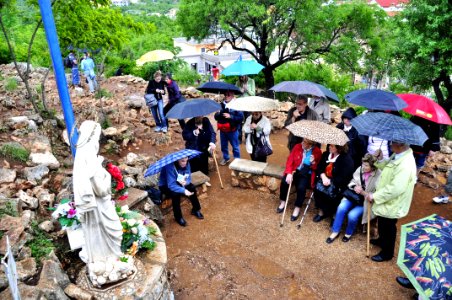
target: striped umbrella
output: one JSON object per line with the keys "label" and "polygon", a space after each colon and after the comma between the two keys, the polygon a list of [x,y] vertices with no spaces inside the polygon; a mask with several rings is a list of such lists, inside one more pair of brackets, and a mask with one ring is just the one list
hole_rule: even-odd
{"label": "striped umbrella", "polygon": [[144,175],[146,177],[153,175],[154,175],[160,172],[162,168],[169,164],[173,163],[178,160],[187,157],[190,159],[197,156],[201,154],[199,151],[190,149],[184,149],[179,151],[171,153],[162,158],[153,164],[149,166]]}

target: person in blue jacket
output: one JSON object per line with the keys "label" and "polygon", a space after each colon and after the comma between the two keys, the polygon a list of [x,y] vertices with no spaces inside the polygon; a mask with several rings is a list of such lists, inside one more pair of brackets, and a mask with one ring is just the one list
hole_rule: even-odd
{"label": "person in blue jacket", "polygon": [[231,160],[230,159],[228,143],[231,143],[234,158],[240,158],[240,152],[238,134],[239,136],[238,127],[242,122],[244,117],[242,112],[230,109],[225,105],[234,99],[234,91],[227,91],[225,94],[225,98],[221,105],[222,109],[214,115],[215,120],[217,120],[217,126],[220,133],[221,150],[223,155],[223,158],[219,165],[224,165],[228,164]]}
{"label": "person in blue jacket", "polygon": [[208,175],[209,171],[208,160],[210,153],[215,150],[216,146],[216,134],[208,118],[200,116],[191,119],[187,122],[183,130],[182,135],[185,142],[186,149],[191,149],[200,151],[201,155],[195,157],[190,160],[190,164],[193,172],[200,171],[206,175]]}
{"label": "person in blue jacket", "polygon": [[191,214],[200,219],[205,219],[201,212],[201,207],[196,192],[196,188],[191,182],[191,171],[187,156],[177,161],[162,168],[159,180],[159,188],[161,192],[172,199],[173,212],[177,223],[182,226],[186,226],[186,222],[182,215],[180,200],[181,196],[187,196],[192,204],[192,209]]}

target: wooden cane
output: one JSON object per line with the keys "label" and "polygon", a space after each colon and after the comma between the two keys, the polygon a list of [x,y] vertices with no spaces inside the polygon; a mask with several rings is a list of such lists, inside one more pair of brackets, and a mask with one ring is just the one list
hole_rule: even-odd
{"label": "wooden cane", "polygon": [[284,219],[286,211],[289,198],[290,194],[291,187],[293,180],[293,172],[292,175],[292,180],[290,184],[289,185],[288,189],[285,203],[283,213],[281,220],[280,227],[283,227]]}
{"label": "wooden cane", "polygon": [[213,156],[217,171],[218,176],[220,181],[220,185],[223,190],[224,188],[221,177],[217,161],[215,152],[213,152],[213,153],[212,157]]}
{"label": "wooden cane", "polygon": [[312,191],[307,204],[302,217],[298,225],[297,224],[297,229],[300,229],[303,221],[306,215],[308,209],[310,205],[311,201],[313,197],[314,191]]}
{"label": "wooden cane", "polygon": [[371,207],[371,203],[368,203],[367,212],[367,249],[366,256],[369,257],[370,255],[370,225]]}

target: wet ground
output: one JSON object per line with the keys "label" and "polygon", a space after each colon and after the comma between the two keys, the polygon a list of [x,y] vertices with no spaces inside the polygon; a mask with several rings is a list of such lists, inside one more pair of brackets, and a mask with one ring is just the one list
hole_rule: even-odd
{"label": "wet ground", "polygon": [[[339,238],[331,244],[326,244],[325,240],[329,234],[329,221],[315,223],[311,220],[315,214],[315,207],[311,204],[301,230],[297,230],[296,225],[290,221],[291,205],[287,214],[284,227],[279,226],[281,215],[274,212],[279,202],[277,196],[260,192],[230,187],[230,168],[219,166],[225,189],[220,188],[217,173],[213,170],[210,175],[212,186],[207,193],[209,197],[201,202],[204,220],[198,220],[190,215],[190,205],[185,205],[183,209],[188,226],[184,228],[175,223],[171,214],[166,216],[165,225],[162,229],[167,245],[171,284],[177,299],[410,299],[414,291],[402,288],[395,282],[395,277],[403,274],[396,265],[396,258],[389,262],[375,263],[366,258],[366,237],[361,231],[352,237],[350,243],[343,243]],[[420,185],[416,185],[415,194],[409,215],[398,222],[397,226],[436,213],[452,219],[452,204],[442,205],[434,205],[431,200],[438,192]],[[284,164],[288,154],[284,130],[271,136],[274,153],[269,159],[270,163]],[[242,144],[242,157],[249,158],[244,149]],[[371,248],[371,255],[376,254],[380,249]],[[221,158],[219,152],[216,157]]]}

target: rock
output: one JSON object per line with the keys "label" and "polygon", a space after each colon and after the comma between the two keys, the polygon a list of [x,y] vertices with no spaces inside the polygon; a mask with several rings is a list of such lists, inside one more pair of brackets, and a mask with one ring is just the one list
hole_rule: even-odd
{"label": "rock", "polygon": [[125,163],[130,166],[134,166],[135,165],[139,162],[139,158],[138,155],[132,152],[131,152],[129,153],[128,153],[125,159]]}
{"label": "rock", "polygon": [[253,176],[253,184],[259,187],[264,186],[266,186],[266,178],[263,176]]}
{"label": "rock", "polygon": [[47,136],[39,135],[32,141],[31,146],[31,150],[30,148],[31,153],[41,153],[52,152],[52,149],[51,144]]}
{"label": "rock", "polygon": [[143,168],[138,167],[134,167],[127,166],[122,170],[126,173],[124,174],[133,175],[143,174],[144,172]]}
{"label": "rock", "polygon": [[27,167],[23,169],[23,173],[27,180],[30,181],[38,181],[42,180],[42,178],[47,176],[49,173],[49,168],[45,165],[38,165],[40,166],[32,167]]}
{"label": "rock", "polygon": [[143,96],[139,95],[129,95],[131,96],[126,96],[124,100],[129,108],[135,108],[139,109],[145,106],[145,102]]}
{"label": "rock", "polygon": [[[37,270],[36,263],[34,258],[30,257],[20,261],[17,261],[16,264],[17,278],[19,281],[23,281],[28,279],[32,277],[36,274]],[[2,289],[8,286],[8,283],[7,278],[4,272],[0,272],[0,289]]]}
{"label": "rock", "polygon": [[71,298],[78,300],[90,300],[94,299],[94,296],[90,293],[84,289],[81,288],[74,284],[70,283],[64,290],[65,294]]}
{"label": "rock", "polygon": [[25,229],[28,229],[30,226],[31,222],[35,219],[36,213],[30,210],[24,210],[21,214],[20,219],[21,217],[22,224]]}
{"label": "rock", "polygon": [[21,248],[18,254],[17,259],[20,260],[21,260],[31,257],[31,249],[28,247],[25,246]]}
{"label": "rock", "polygon": [[30,120],[34,121],[37,125],[41,125],[43,122],[43,118],[38,114],[33,114],[28,116],[29,120]]}
{"label": "rock", "polygon": [[0,168],[0,184],[5,183],[11,183],[15,181],[16,177],[16,172],[14,169],[10,169]]}
{"label": "rock", "polygon": [[27,241],[29,236],[24,232],[25,227],[22,224],[22,219],[18,217],[12,217],[5,214],[0,221],[0,230],[6,231],[0,241],[0,254],[4,255],[6,251],[6,236],[10,237],[9,238],[9,242],[13,253],[16,256],[18,252]]}
{"label": "rock", "polygon": [[32,120],[28,120],[28,130],[32,132],[36,132],[38,131],[38,127],[34,121]]}
{"label": "rock", "polygon": [[441,146],[441,153],[448,154],[452,154],[452,148],[448,146]]}
{"label": "rock", "polygon": [[131,187],[135,187],[137,183],[134,178],[130,177],[124,177],[123,179],[125,186],[129,188]]}
{"label": "rock", "polygon": [[84,92],[83,88],[79,87],[75,87],[74,91],[76,96],[81,97],[85,97],[85,90]]}
{"label": "rock", "polygon": [[8,96],[4,96],[3,94],[3,100],[1,102],[3,106],[4,107],[9,109],[16,108],[16,104],[13,98],[12,98]]}
{"label": "rock", "polygon": [[53,154],[51,152],[47,152],[45,153],[33,153],[29,156],[31,160],[34,165],[44,165],[50,168],[51,169],[58,169],[60,166],[60,164]]}
{"label": "rock", "polygon": [[7,118],[6,124],[12,129],[14,129],[27,128],[29,124],[29,120],[27,116],[15,116],[17,117],[12,117],[8,119]]}
{"label": "rock", "polygon": [[38,227],[46,232],[48,232],[48,233],[54,230],[54,226],[52,221],[48,220],[46,221],[45,221],[39,224]]}
{"label": "rock", "polygon": [[22,179],[16,179],[15,184],[15,190],[27,190],[36,186],[37,184],[37,182],[35,181],[30,181]]}
{"label": "rock", "polygon": [[136,185],[135,187],[141,189],[145,190],[151,187],[155,187],[158,183],[158,179],[156,182],[154,176],[144,177],[143,173],[142,175],[141,173],[139,176],[138,174]]}
{"label": "rock", "polygon": [[276,178],[270,177],[267,181],[267,187],[271,192],[275,192],[279,189],[280,183]]}
{"label": "rock", "polygon": [[279,105],[279,111],[286,112],[288,112],[293,106],[294,108],[294,103],[290,102],[280,102]]}
{"label": "rock", "polygon": [[45,190],[35,195],[38,197],[39,207],[39,213],[43,216],[50,216],[51,212],[50,210],[49,212],[49,208],[53,207],[55,196],[55,194],[50,194],[48,190]]}
{"label": "rock", "polygon": [[155,204],[154,204],[150,198],[147,198],[147,201],[144,206],[144,210],[147,212],[146,215],[148,218],[160,224],[163,224],[164,218],[164,217],[159,207]]}
{"label": "rock", "polygon": [[109,128],[102,130],[103,135],[106,137],[114,137],[118,135],[118,129],[117,129],[114,127],[109,127]]}
{"label": "rock", "polygon": [[72,195],[71,191],[70,191],[67,189],[63,189],[58,193],[57,198],[59,200],[67,198],[69,198],[69,200]]}
{"label": "rock", "polygon": [[16,194],[17,197],[24,203],[26,208],[29,208],[34,209],[38,208],[39,203],[38,199],[30,196],[25,192],[21,190],[19,190]]}
{"label": "rock", "polygon": [[239,182],[239,181],[236,174],[235,175],[235,171],[232,171],[231,176],[231,185],[234,187],[238,187],[240,185]]}
{"label": "rock", "polygon": [[159,134],[151,138],[151,145],[155,145],[157,146],[164,145],[168,145],[172,142],[171,135],[170,133],[166,134]]}

